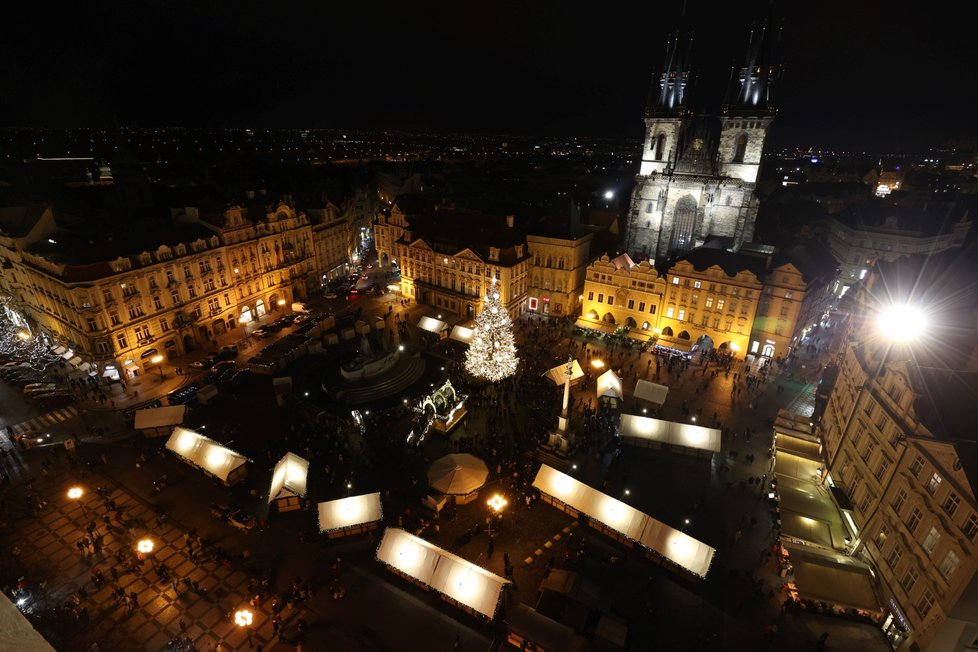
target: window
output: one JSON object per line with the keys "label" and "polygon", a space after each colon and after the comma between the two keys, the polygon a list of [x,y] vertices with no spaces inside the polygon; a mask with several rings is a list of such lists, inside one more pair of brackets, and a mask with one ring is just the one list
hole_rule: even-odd
{"label": "window", "polygon": [[97,329],[97,324],[96,320],[92,318],[88,318],[87,321],[87,327],[90,332],[98,330]]}
{"label": "window", "polygon": [[886,558],[886,562],[891,569],[895,569],[897,565],[902,557],[902,549],[899,544],[895,544],[893,548]]}
{"label": "window", "polygon": [[724,299],[718,299],[717,304],[717,310],[723,310],[724,304]]}
{"label": "window", "polygon": [[940,540],[941,536],[940,532],[934,527],[932,527],[922,545],[928,554],[932,554]]}
{"label": "window", "polygon": [[899,582],[907,594],[909,594],[917,582],[919,576],[916,570],[912,566],[907,568],[903,576]]}
{"label": "window", "polygon": [[159,296],[155,296],[153,297],[154,307],[158,310],[163,309],[163,305],[160,297]]}
{"label": "window", "polygon": [[190,297],[190,298],[194,298],[198,295],[197,294],[196,290],[193,284],[188,284],[188,293]]}
{"label": "window", "polygon": [[122,350],[127,349],[128,345],[126,337],[124,333],[120,333],[117,336],[118,349]]}
{"label": "window", "polygon": [[864,462],[868,462],[868,461],[872,454],[875,450],[876,444],[872,438],[868,438],[867,445],[863,452],[861,456]]}
{"label": "window", "polygon": [[699,281],[694,281],[693,286],[693,287],[697,289],[701,288],[701,282]]}
{"label": "window", "polygon": [[675,277],[675,275],[672,279],[672,284],[674,285],[678,285],[680,281],[679,277]]}
{"label": "window", "polygon": [[956,569],[960,561],[956,554],[952,551],[949,550],[940,566],[940,572],[945,579],[950,580]]}
{"label": "window", "polygon": [[940,475],[936,472],[934,472],[931,477],[926,486],[927,491],[933,496],[942,483],[942,479]]}
{"label": "window", "polygon": [[634,300],[629,299],[628,302],[627,307],[629,310],[633,310],[634,308]]}
{"label": "window", "polygon": [[863,498],[860,503],[859,507],[859,511],[866,514],[871,506],[875,501],[875,497],[871,492],[867,490]]}
{"label": "window", "polygon": [[671,319],[674,315],[674,308],[670,306],[671,307],[667,307],[667,311],[666,316]]}
{"label": "window", "polygon": [[183,273],[186,281],[193,277],[192,276],[191,271],[189,266],[184,266],[183,269]]}
{"label": "window", "polygon": [[971,541],[974,542],[978,533],[978,514],[972,513],[962,529],[963,534]]}
{"label": "window", "polygon": [[589,301],[593,301],[594,299],[594,293],[593,291],[589,291],[588,295],[588,299]]}
{"label": "window", "polygon": [[906,500],[907,496],[905,490],[901,489],[898,492],[891,505],[894,511],[899,515]]}
{"label": "window", "polygon": [[944,513],[950,516],[954,516],[954,512],[958,511],[958,505],[961,501],[961,499],[957,494],[952,491],[944,500],[944,504],[940,506],[944,508]]}
{"label": "window", "polygon": [[748,140],[747,134],[743,133],[736,138],[735,149],[732,160],[733,163],[743,163],[746,151]]}
{"label": "window", "polygon": [[150,290],[154,290],[154,291],[159,288],[158,287],[157,282],[155,277],[150,277],[149,280],[149,286]]}
{"label": "window", "polygon": [[705,301],[705,307],[708,308],[712,308],[714,300],[713,297],[707,297]]}
{"label": "window", "polygon": [[882,481],[882,479],[888,469],[889,462],[884,456],[880,461],[874,474],[878,481]]}
{"label": "window", "polygon": [[645,302],[639,302],[638,312],[644,312],[645,310]]}
{"label": "window", "polygon": [[101,341],[96,342],[96,352],[105,354],[111,352],[109,343],[103,340],[99,340]]}
{"label": "window", "polygon": [[788,300],[790,300],[794,297],[793,296],[792,292],[785,292],[784,298]]}
{"label": "window", "polygon": [[147,325],[145,325],[136,328],[136,333],[137,341],[142,341],[151,337],[149,329]]}
{"label": "window", "polygon": [[229,293],[225,293],[223,296],[225,304],[225,306],[229,306],[231,305],[231,301]]}
{"label": "window", "polygon": [[911,465],[910,470],[915,477],[919,477],[919,475],[922,469],[924,462],[923,458],[919,455],[917,455],[914,461]]}
{"label": "window", "polygon": [[681,321],[685,319],[685,309],[680,309],[678,312],[678,319]]}
{"label": "window", "polygon": [[166,332],[170,329],[169,328],[168,322],[166,318],[161,318],[159,323],[161,332]]}
{"label": "window", "polygon": [[877,535],[874,539],[874,542],[877,548],[881,549],[885,543],[886,539],[890,532],[890,529],[887,525],[883,524],[880,529]]}
{"label": "window", "polygon": [[213,291],[215,288],[215,284],[213,278],[209,278],[205,280],[204,285],[205,291]]}
{"label": "window", "polygon": [[129,308],[128,312],[131,319],[135,319],[141,316],[143,312],[140,306],[134,305]]}
{"label": "window", "polygon": [[922,595],[915,605],[916,610],[921,617],[926,617],[933,605],[934,601],[934,596],[930,589],[925,589]]}
{"label": "window", "polygon": [[650,314],[655,314],[656,312],[657,307],[656,304],[652,303],[650,306],[650,311],[649,309]]}
{"label": "window", "polygon": [[121,321],[118,314],[113,312],[114,313],[110,313],[110,321],[113,326],[118,326],[121,322]]}
{"label": "window", "polygon": [[172,270],[168,270],[164,273],[166,274],[167,282],[170,283],[175,282],[175,279],[174,274]]}
{"label": "window", "polygon": [[610,294],[609,294],[607,302],[608,305],[613,305],[614,303],[614,296]]}
{"label": "window", "polygon": [[906,523],[906,526],[912,535],[915,531],[919,525],[922,518],[922,513],[920,509],[914,506],[913,510]]}
{"label": "window", "polygon": [[603,303],[604,297],[603,293],[599,293],[598,295],[597,302],[602,303]]}
{"label": "window", "polygon": [[691,301],[690,302],[692,306],[698,305],[698,301],[699,295],[694,293],[691,297]]}
{"label": "window", "polygon": [[181,302],[181,298],[178,290],[173,290],[171,293],[171,299],[173,304],[176,305],[180,303]]}

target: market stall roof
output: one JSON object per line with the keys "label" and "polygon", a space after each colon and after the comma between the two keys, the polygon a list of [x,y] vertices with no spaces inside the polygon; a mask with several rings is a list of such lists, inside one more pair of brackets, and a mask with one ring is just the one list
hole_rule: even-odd
{"label": "market stall roof", "polygon": [[607,395],[616,396],[620,401],[623,397],[622,385],[621,380],[613,370],[611,369],[602,374],[597,379],[597,396],[599,397]]}
{"label": "market stall roof", "polygon": [[442,333],[447,327],[446,322],[427,316],[422,316],[417,325],[421,329],[434,333]]}
{"label": "market stall roof", "polygon": [[821,474],[822,462],[793,454],[781,449],[777,449],[775,455],[775,462],[774,471],[776,475],[793,477],[799,480],[815,483],[821,482]]}
{"label": "market stall roof", "polygon": [[667,421],[634,415],[621,414],[619,430],[622,437],[657,441],[661,443],[718,453],[721,446],[721,435],[720,430],[688,424]]}
{"label": "market stall roof", "polygon": [[599,321],[589,320],[581,316],[575,323],[575,327],[590,329],[600,331],[606,333],[613,333],[617,327],[616,325]]}
{"label": "market stall roof", "polygon": [[788,551],[794,571],[795,583],[800,598],[821,601],[846,607],[878,612],[880,606],[872,587],[869,571],[865,566],[841,554],[818,550],[812,547],[784,544]]}
{"label": "market stall roof", "polygon": [[452,329],[450,337],[452,339],[464,343],[470,343],[474,335],[474,329],[456,325]]}
{"label": "market stall roof", "polygon": [[62,359],[67,360],[69,360],[75,356],[74,352],[70,349],[68,349],[62,354],[61,355]]}
{"label": "market stall roof", "polygon": [[429,485],[436,490],[444,494],[455,495],[466,495],[480,488],[485,482],[488,476],[488,469],[484,461],[470,454],[448,454],[434,461],[430,467],[427,474]]}
{"label": "market stall roof", "polygon": [[397,528],[387,528],[377,551],[376,559],[386,564],[460,603],[490,618],[495,617],[502,589],[509,581],[405,531]]}
{"label": "market stall roof", "polygon": [[59,355],[63,354],[66,350],[66,348],[62,345],[58,345],[52,349],[52,352],[57,355]]}
{"label": "market stall roof", "polygon": [[180,425],[184,419],[187,407],[186,405],[165,406],[156,408],[146,408],[135,411],[134,428],[137,430],[162,427],[173,425]]}
{"label": "market stall roof", "polygon": [[292,495],[300,497],[305,496],[309,466],[309,462],[301,457],[290,452],[285,454],[275,467],[272,478],[271,486],[268,498],[269,503],[285,495]]}
{"label": "market stall roof", "polygon": [[378,521],[382,519],[382,513],[380,493],[376,492],[325,502],[318,503],[319,526],[321,531],[326,532],[361,525]]}
{"label": "market stall roof", "polygon": [[10,600],[5,593],[0,593],[0,650],[15,650],[19,652],[56,652],[54,648],[47,642],[18,608]]}
{"label": "market stall roof", "polygon": [[666,386],[650,382],[640,378],[637,383],[633,394],[635,398],[645,400],[660,405],[664,404],[668,394],[669,388]]}
{"label": "market stall roof", "polygon": [[[549,370],[542,375],[548,378],[557,385],[563,385],[566,380],[566,371],[567,363],[565,362]],[[584,376],[584,373],[579,362],[576,358],[573,362],[571,378],[572,382]]]}
{"label": "market stall roof", "polygon": [[545,464],[540,469],[533,483],[538,490],[553,497],[628,538],[638,542],[693,574],[702,578],[707,575],[715,553],[715,549],[575,479]]}
{"label": "market stall roof", "polygon": [[205,470],[226,482],[230,473],[247,462],[247,458],[194,431],[181,427],[177,427],[166,443],[166,447],[188,462]]}
{"label": "market stall roof", "polygon": [[78,367],[83,361],[83,359],[79,356],[73,356],[69,361],[69,363],[73,366]]}

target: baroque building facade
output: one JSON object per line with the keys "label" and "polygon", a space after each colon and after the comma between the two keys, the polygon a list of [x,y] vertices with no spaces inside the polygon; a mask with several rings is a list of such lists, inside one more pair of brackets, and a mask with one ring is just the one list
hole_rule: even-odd
{"label": "baroque building facade", "polygon": [[752,31],[744,65],[733,75],[719,117],[695,113],[691,101],[691,37],[678,34],[669,41],[662,70],[654,82],[645,116],[645,137],[627,224],[625,250],[638,258],[660,259],[694,249],[711,237],[727,237],[733,250],[752,240],[758,204],[754,191],[767,134],[776,112],[776,92],[782,75],[775,48],[780,37],[771,21]]}

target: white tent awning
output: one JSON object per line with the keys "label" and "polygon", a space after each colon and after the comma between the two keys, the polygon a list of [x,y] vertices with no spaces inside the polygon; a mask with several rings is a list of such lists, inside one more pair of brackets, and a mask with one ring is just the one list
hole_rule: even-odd
{"label": "white tent awning", "polygon": [[666,386],[650,382],[643,379],[639,379],[636,384],[634,395],[635,398],[645,400],[660,405],[664,404],[670,388]]}
{"label": "white tent awning", "polygon": [[289,494],[300,497],[305,495],[306,490],[309,462],[303,458],[292,453],[286,453],[276,465],[274,470],[268,500],[269,504],[275,499]]}
{"label": "white tent awning", "polygon": [[[548,378],[557,385],[563,385],[566,381],[566,373],[567,363],[565,362],[547,371],[542,375]],[[572,382],[584,376],[584,373],[579,362],[575,359],[573,362],[571,378]]]}
{"label": "white tent awning", "polygon": [[533,483],[533,487],[629,538],[640,543],[644,546],[701,578],[706,576],[715,554],[715,549],[575,479],[545,464],[540,469]]}
{"label": "white tent awning", "polygon": [[62,355],[66,350],[64,346],[62,345],[58,345],[52,349],[52,352],[57,355]]}
{"label": "white tent awning", "polygon": [[688,424],[667,421],[634,415],[622,414],[620,418],[619,430],[622,437],[646,440],[651,440],[666,444],[719,453],[721,444],[721,435],[720,430]]}
{"label": "white tent awning", "polygon": [[443,321],[427,316],[422,316],[419,320],[417,326],[422,329],[437,334],[442,332],[447,328],[447,324]]}
{"label": "white tent awning", "polygon": [[74,352],[70,349],[69,349],[60,355],[65,360],[69,360],[75,356]]}
{"label": "white tent awning", "polygon": [[55,652],[55,650],[34,627],[24,614],[14,605],[6,595],[0,593],[0,650],[15,650],[19,652]]}
{"label": "white tent awning", "polygon": [[319,528],[324,532],[362,525],[382,520],[382,511],[380,493],[375,493],[352,496],[347,498],[318,503]]}
{"label": "white tent awning", "polygon": [[378,560],[413,578],[461,604],[490,618],[495,617],[502,589],[509,581],[405,531],[397,528],[387,528],[377,551]]}
{"label": "white tent awning", "polygon": [[600,397],[608,395],[617,397],[620,401],[623,397],[622,384],[620,379],[616,373],[611,369],[597,377],[597,396]]}
{"label": "white tent awning", "polygon": [[72,366],[79,367],[83,361],[81,357],[79,356],[75,356],[69,360],[69,362]]}
{"label": "white tent awning", "polygon": [[450,335],[451,339],[467,344],[471,342],[474,335],[474,331],[473,329],[461,326],[454,326]]}
{"label": "white tent awning", "polygon": [[135,412],[134,427],[137,430],[169,426],[171,425],[175,426],[183,423],[186,411],[186,405],[175,405],[155,408],[140,409]]}
{"label": "white tent awning", "polygon": [[172,451],[186,461],[205,470],[225,482],[233,471],[247,462],[247,458],[194,431],[181,427],[177,427],[166,443],[166,448]]}

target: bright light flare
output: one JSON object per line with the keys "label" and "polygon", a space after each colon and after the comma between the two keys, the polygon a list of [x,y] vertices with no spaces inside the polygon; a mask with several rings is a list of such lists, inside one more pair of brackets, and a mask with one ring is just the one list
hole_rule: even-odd
{"label": "bright light flare", "polygon": [[602,369],[606,366],[605,365],[604,361],[599,359],[592,359],[591,364],[594,368],[598,369]]}
{"label": "bright light flare", "polygon": [[234,617],[235,624],[242,627],[249,627],[253,622],[254,617],[252,612],[246,609],[242,609],[235,612]]}
{"label": "bright light flare", "polygon": [[146,538],[138,541],[136,547],[138,552],[145,554],[151,553],[154,548],[154,542],[150,539]]}
{"label": "bright light flare", "polygon": [[919,338],[927,325],[927,317],[923,310],[918,307],[907,304],[891,305],[880,312],[877,323],[880,333],[890,340],[901,342],[907,342]]}
{"label": "bright light flare", "polygon": [[84,492],[81,487],[71,487],[67,493],[68,498],[73,499],[71,500],[76,500],[81,498]]}
{"label": "bright light flare", "polygon": [[488,506],[495,512],[498,513],[509,503],[503,496],[499,494],[494,494],[487,502]]}

